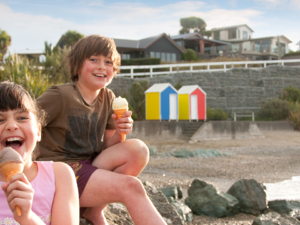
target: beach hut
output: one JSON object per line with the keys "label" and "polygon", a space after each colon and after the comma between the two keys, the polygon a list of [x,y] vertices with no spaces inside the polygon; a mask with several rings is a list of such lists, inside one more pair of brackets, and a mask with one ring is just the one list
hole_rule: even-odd
{"label": "beach hut", "polygon": [[206,120],[206,93],[197,85],[188,85],[186,86],[182,86],[178,91],[178,95],[179,115],[179,120]]}
{"label": "beach hut", "polygon": [[178,96],[177,91],[171,84],[167,83],[161,83],[159,84],[155,84],[145,91],[146,99],[145,103],[146,105],[146,120],[177,120],[178,118]]}

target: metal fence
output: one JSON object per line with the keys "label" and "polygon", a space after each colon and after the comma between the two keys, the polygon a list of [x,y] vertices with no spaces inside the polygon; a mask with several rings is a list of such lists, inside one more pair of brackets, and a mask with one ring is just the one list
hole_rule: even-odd
{"label": "metal fence", "polygon": [[179,73],[189,72],[187,73],[201,72],[224,71],[229,70],[233,68],[248,68],[255,69],[264,68],[273,65],[300,66],[300,59],[292,59],[290,60],[276,60],[254,61],[244,61],[222,62],[198,63],[192,63],[170,64],[151,65],[133,66],[120,66],[120,73],[117,75],[120,77],[125,76],[133,78],[138,77],[150,76],[151,77],[155,75],[163,75],[181,72]]}

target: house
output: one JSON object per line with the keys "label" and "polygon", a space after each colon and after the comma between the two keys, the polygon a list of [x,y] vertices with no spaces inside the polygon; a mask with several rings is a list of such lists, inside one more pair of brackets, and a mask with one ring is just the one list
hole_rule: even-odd
{"label": "house", "polygon": [[277,36],[270,36],[266,37],[254,38],[252,36],[254,32],[248,25],[244,24],[240,25],[226,27],[216,28],[212,29],[212,39],[227,42],[231,44],[230,52],[222,53],[226,56],[231,57],[242,57],[247,58],[251,60],[274,60],[279,59],[285,54],[289,52],[288,46],[291,42],[288,38],[283,35]]}
{"label": "house", "polygon": [[175,42],[167,35],[164,33],[159,35],[146,38],[138,40],[132,40],[112,38],[115,42],[118,52],[120,53],[121,59],[144,58],[148,57],[155,58],[160,58],[164,62],[174,62],[182,60],[182,54],[186,53],[185,49],[180,46]]}
{"label": "house", "polygon": [[194,50],[197,54],[198,58],[208,59],[210,58],[217,57],[221,55],[223,55],[223,53],[229,52],[230,48],[230,43],[217,40],[208,39],[203,37],[198,33],[186,33],[188,34],[184,34],[173,36],[170,37],[180,46],[186,49],[190,49]]}
{"label": "house", "polygon": [[298,51],[300,51],[300,41],[295,45],[298,45]]}
{"label": "house", "polygon": [[158,83],[160,84],[155,84],[145,91],[146,117],[145,115],[146,120],[177,120],[178,118],[178,97],[177,90],[169,83]]}
{"label": "house", "polygon": [[179,120],[206,120],[206,93],[197,85],[185,85],[187,86],[182,86],[178,91],[178,92],[179,117],[178,115]]}
{"label": "house", "polygon": [[45,58],[45,54],[44,50],[38,49],[33,50],[31,49],[26,49],[22,50],[19,50],[14,53],[20,56],[24,57],[30,60],[34,60],[38,58],[39,58],[39,61],[43,61]]}

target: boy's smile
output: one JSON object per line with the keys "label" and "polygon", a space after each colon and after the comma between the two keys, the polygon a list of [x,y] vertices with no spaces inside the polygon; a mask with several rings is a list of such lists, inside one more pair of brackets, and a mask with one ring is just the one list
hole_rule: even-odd
{"label": "boy's smile", "polygon": [[113,62],[111,58],[111,54],[110,52],[108,56],[99,55],[95,56],[93,55],[86,59],[85,60],[82,66],[82,67],[78,73],[79,74],[78,81],[79,85],[83,85],[84,86],[91,91],[97,91],[106,86],[112,81],[114,75],[113,66]]}

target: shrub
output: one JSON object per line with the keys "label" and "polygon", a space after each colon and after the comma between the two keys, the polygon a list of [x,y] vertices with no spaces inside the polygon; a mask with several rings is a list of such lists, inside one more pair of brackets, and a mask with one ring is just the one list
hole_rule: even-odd
{"label": "shrub", "polygon": [[207,112],[206,110],[207,115],[207,119],[210,120],[227,120],[228,118],[228,113],[223,110],[219,108],[213,109],[209,107],[207,107]]}
{"label": "shrub", "polygon": [[276,120],[280,120],[287,119],[287,118],[289,115],[290,106],[288,101],[277,98],[270,100],[266,100],[262,105],[260,109],[257,114],[257,119],[260,120],[272,120],[270,121]]}
{"label": "shrub", "polygon": [[290,106],[290,113],[288,119],[293,123],[294,127],[296,130],[300,130],[300,103],[296,102],[295,103],[291,103]]}
{"label": "shrub", "polygon": [[188,61],[194,61],[198,60],[197,54],[194,50],[190,49],[186,49],[186,51],[187,53],[182,55],[183,60]]}
{"label": "shrub", "polygon": [[289,101],[290,102],[300,102],[300,89],[298,89],[292,86],[288,86],[290,87],[284,89],[281,94],[280,97],[280,99]]}

